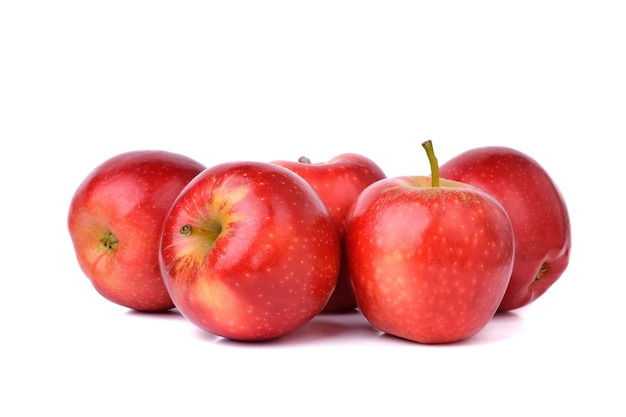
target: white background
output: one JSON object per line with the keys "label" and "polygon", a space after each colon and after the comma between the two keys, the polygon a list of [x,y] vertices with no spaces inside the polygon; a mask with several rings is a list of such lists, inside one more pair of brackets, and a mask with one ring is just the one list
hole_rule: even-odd
{"label": "white background", "polygon": [[[449,415],[469,412],[484,415],[624,415],[625,361],[623,293],[624,224],[622,143],[626,137],[626,11],[619,1],[432,2],[314,1],[199,2],[196,1],[4,1],[0,7],[0,163],[2,236],[0,379],[0,416],[65,415],[244,415]],[[425,346],[380,335],[358,314],[320,316],[283,340],[260,344],[231,343],[203,332],[175,313],[156,315],[134,313],[101,299],[78,268],[66,228],[67,209],[74,190],[93,167],[119,152],[140,149],[162,149],[189,155],[208,166],[229,160],[295,159],[304,154],[319,162],[344,152],[358,152],[375,160],[389,176],[430,172],[421,141],[432,139],[441,164],[463,150],[484,145],[505,145],[527,152],[545,167],[562,190],[570,210],[573,234],[572,258],[568,270],[544,296],[530,306],[496,318],[475,338],[449,346]]]}

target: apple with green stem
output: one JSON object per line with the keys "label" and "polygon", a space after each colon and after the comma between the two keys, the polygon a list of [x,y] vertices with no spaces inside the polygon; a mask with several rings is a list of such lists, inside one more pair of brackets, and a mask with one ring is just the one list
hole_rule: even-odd
{"label": "apple with green stem", "polygon": [[423,142],[431,165],[431,176],[408,176],[383,179],[367,187],[359,196],[347,216],[345,242],[350,276],[358,306],[367,320],[380,331],[412,341],[431,344],[456,342],[473,336],[487,324],[496,312],[508,284],[513,263],[514,249],[513,227],[505,210],[493,197],[471,185],[439,178],[438,165],[431,142]]}
{"label": "apple with green stem", "polygon": [[76,189],[70,204],[68,216],[68,227],[78,264],[98,293],[110,301],[129,308],[142,311],[158,311],[170,309],[174,306],[164,284],[159,265],[159,247],[163,222],[172,202],[187,183],[206,168],[202,164],[183,155],[164,151],[141,150],[123,153],[108,159],[91,171]]}
{"label": "apple with green stem", "polygon": [[526,154],[511,148],[499,146],[489,146],[469,150],[454,157],[441,166],[440,173],[446,178],[471,184],[486,191],[502,204],[508,213],[513,225],[516,243],[515,260],[508,288],[498,311],[508,311],[528,305],[547,291],[561,276],[568,266],[571,246],[571,227],[567,206],[559,189],[549,174],[537,161]]}
{"label": "apple with green stem", "polygon": [[340,263],[340,240],[330,212],[310,185],[293,171],[270,163],[241,161],[224,163],[207,169],[187,185],[173,203],[164,225],[160,261],[166,285],[176,307],[185,317],[200,328],[218,336],[241,341],[260,341],[284,336],[305,324],[324,308],[337,283]]}
{"label": "apple with green stem", "polygon": [[[312,163],[308,157],[302,157],[297,161],[280,160],[271,162],[287,168],[304,178],[315,190],[330,211],[337,227],[342,241],[345,229],[345,219],[348,211],[362,190],[371,184],[386,177],[382,169],[372,160],[362,155],[353,153],[344,153],[336,156],[325,162]],[[357,306],[349,281],[345,256],[343,256],[338,282],[335,289],[323,311],[327,312],[353,309]]]}

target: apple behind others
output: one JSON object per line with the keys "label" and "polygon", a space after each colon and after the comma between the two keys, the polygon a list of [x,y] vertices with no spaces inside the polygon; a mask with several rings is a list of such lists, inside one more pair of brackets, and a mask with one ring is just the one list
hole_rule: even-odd
{"label": "apple behind others", "polygon": [[564,199],[558,187],[545,169],[535,160],[528,155],[512,148],[497,146],[489,146],[468,150],[454,157],[441,166],[440,175],[446,178],[470,184],[482,189],[491,195],[503,205],[512,221],[516,244],[514,265],[509,285],[498,311],[513,310],[527,305],[543,295],[561,276],[568,266],[571,246],[571,228],[568,210]]}
{"label": "apple behind others", "polygon": [[186,156],[170,152],[157,150],[139,150],[119,154],[105,161],[89,173],[76,190],[70,203],[67,222],[76,257],[81,269],[101,295],[110,301],[129,308],[142,311],[157,311],[170,309],[174,307],[163,281],[158,261],[162,227],[165,216],[177,195],[189,181],[205,169],[204,165]]}
{"label": "apple behind others", "polygon": [[[312,163],[308,158],[302,157],[297,161],[289,161],[281,160],[271,162],[287,168],[295,172],[303,178],[313,187],[330,211],[337,226],[342,244],[345,230],[345,218],[350,208],[362,190],[372,183],[386,177],[382,169],[372,160],[360,154],[346,153],[336,156],[325,162]],[[331,297],[323,311],[328,312],[353,309],[357,306],[349,281],[347,263],[344,251],[342,249],[342,264],[337,285]]]}

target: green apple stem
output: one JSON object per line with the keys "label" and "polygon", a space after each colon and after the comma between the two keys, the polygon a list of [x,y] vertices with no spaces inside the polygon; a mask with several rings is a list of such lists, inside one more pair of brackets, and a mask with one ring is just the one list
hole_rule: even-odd
{"label": "green apple stem", "polygon": [[439,168],[437,158],[436,158],[431,140],[428,140],[424,142],[423,141],[422,145],[426,151],[429,161],[431,169],[432,187],[439,187]]}
{"label": "green apple stem", "polygon": [[210,230],[199,228],[195,228],[188,224],[184,224],[180,229],[180,234],[187,237],[194,235],[204,237],[213,242],[215,241],[221,232],[221,227],[216,228],[216,230]]}

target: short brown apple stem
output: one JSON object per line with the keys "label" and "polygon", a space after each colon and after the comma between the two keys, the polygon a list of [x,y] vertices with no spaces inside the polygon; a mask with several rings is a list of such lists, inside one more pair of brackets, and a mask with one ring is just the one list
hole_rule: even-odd
{"label": "short brown apple stem", "polygon": [[186,224],[180,227],[180,234],[184,236],[188,237],[193,235],[200,236],[210,239],[212,241],[216,240],[221,231],[221,227],[216,230],[210,230],[199,228],[195,228],[188,224]]}
{"label": "short brown apple stem", "polygon": [[428,140],[424,142],[423,141],[422,145],[426,151],[429,160],[431,171],[431,177],[432,187],[439,187],[439,167],[437,159],[434,152],[433,146],[431,140]]}
{"label": "short brown apple stem", "polygon": [[310,159],[309,158],[305,156],[301,156],[298,160],[298,162],[306,164],[310,164],[312,163]]}

